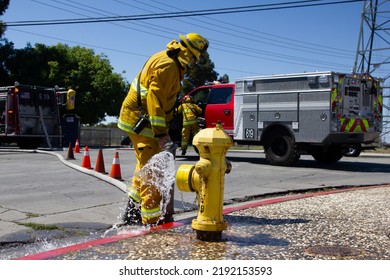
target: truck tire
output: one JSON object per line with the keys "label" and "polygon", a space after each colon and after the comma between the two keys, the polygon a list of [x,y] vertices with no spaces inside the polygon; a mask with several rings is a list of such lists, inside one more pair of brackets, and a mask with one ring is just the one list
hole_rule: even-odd
{"label": "truck tire", "polygon": [[296,147],[295,142],[291,135],[286,132],[279,130],[271,131],[265,142],[264,148],[265,152],[266,159],[270,164],[280,166],[287,166],[291,165],[299,159],[300,155]]}
{"label": "truck tire", "polygon": [[31,139],[25,139],[21,140],[19,140],[18,139],[17,144],[20,149],[37,149],[39,146],[41,142],[41,140]]}
{"label": "truck tire", "polygon": [[356,145],[350,147],[345,150],[343,154],[345,155],[343,156],[352,157],[358,157],[360,154],[362,150],[362,148],[360,144],[356,144]]}
{"label": "truck tire", "polygon": [[343,152],[340,146],[331,146],[327,147],[318,149],[312,153],[313,158],[318,162],[327,164],[334,163],[338,162],[343,156]]}

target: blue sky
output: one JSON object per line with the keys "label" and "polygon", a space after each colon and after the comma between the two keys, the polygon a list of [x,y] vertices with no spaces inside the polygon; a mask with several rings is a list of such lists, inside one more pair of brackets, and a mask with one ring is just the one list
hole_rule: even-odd
{"label": "blue sky", "polygon": [[[28,43],[42,43],[49,45],[64,43],[71,46],[79,45],[94,49],[96,54],[105,54],[116,72],[121,73],[125,71],[124,77],[131,81],[148,56],[163,49],[170,40],[177,39],[179,33],[197,32],[210,40],[209,56],[215,64],[215,69],[220,75],[228,74],[231,81],[239,77],[269,74],[291,73],[305,71],[330,70],[350,72],[354,64],[358,40],[363,2],[354,3],[291,9],[169,19],[158,19],[141,21],[68,25],[15,27],[9,27],[4,37],[15,43],[15,48],[23,48]],[[142,1],[110,0],[101,1],[91,0],[11,0],[10,6],[2,18],[5,22],[32,20],[67,19],[123,15],[135,15],[155,13],[213,9],[252,5],[276,3],[284,1],[252,1],[244,0],[238,1],[220,0],[206,1],[146,0]]]}
{"label": "blue sky", "polygon": [[[232,82],[239,77],[329,70],[349,73],[354,68],[361,22],[361,16],[364,2],[356,2],[342,4],[300,8],[249,12],[244,13],[136,21],[108,23],[94,23],[71,25],[8,27],[4,37],[13,42],[16,48],[24,48],[28,44],[42,43],[48,45],[63,43],[72,46],[80,45],[94,50],[96,54],[104,54],[109,60],[115,71],[122,74],[128,81],[132,81],[139,70],[150,55],[165,48],[166,44],[173,39],[179,39],[178,35],[193,32],[200,33],[210,41],[209,54],[215,65],[215,69],[221,76],[227,74]],[[11,0],[10,5],[1,19],[6,22],[26,20],[47,20],[113,16],[121,16],[216,9],[264,4],[272,4],[284,2],[291,2],[294,0],[265,0],[261,1],[249,0],[234,1],[230,0],[197,1],[191,0],[106,0],[102,1],[90,0]],[[383,65],[375,71],[374,76],[385,77],[389,75],[390,70]],[[390,1],[380,8],[384,11],[390,11]],[[388,47],[388,45],[375,45],[376,48]],[[337,2],[337,0],[326,0],[326,2]]]}

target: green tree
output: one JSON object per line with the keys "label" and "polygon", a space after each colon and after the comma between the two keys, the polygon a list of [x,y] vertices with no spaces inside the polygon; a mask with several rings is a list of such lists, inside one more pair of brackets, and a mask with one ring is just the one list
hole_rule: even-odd
{"label": "green tree", "polygon": [[217,80],[221,83],[229,83],[229,76],[226,74],[225,74]]}
{"label": "green tree", "polygon": [[186,94],[195,88],[205,84],[207,82],[211,82],[216,81],[218,77],[218,73],[214,69],[214,63],[210,59],[207,52],[202,55],[202,56],[199,62],[193,67],[189,67],[185,75],[181,92],[181,96]]}
{"label": "green tree", "polygon": [[3,51],[9,51],[3,72],[8,72],[8,82],[12,84],[15,80],[22,84],[27,84],[49,86],[53,86],[57,85],[61,87],[70,88],[76,90],[76,114],[80,116],[82,124],[94,125],[104,120],[106,115],[114,116],[118,116],[121,105],[129,86],[125,79],[119,74],[113,73],[113,69],[105,55],[95,55],[93,50],[78,46],[72,47],[62,44],[48,47],[43,44],[36,44],[34,48],[28,44],[25,49],[13,50],[9,43],[0,45],[0,56]]}
{"label": "green tree", "polygon": [[11,57],[15,54],[14,45],[6,39],[0,39],[0,71],[1,83],[0,85],[9,85],[13,84],[14,80],[13,82],[10,77],[10,72],[7,67],[7,63]]}
{"label": "green tree", "polygon": [[[71,48],[65,45],[60,44],[54,47],[59,55],[57,59],[49,61],[49,78],[58,77],[63,80],[66,87],[70,87],[76,90],[76,112],[81,118],[82,123],[86,124],[93,125],[103,120],[106,115],[114,116],[118,116],[121,105],[129,86],[120,74],[114,73],[107,57],[103,55],[95,55],[93,50],[80,47],[75,47]],[[65,57],[65,61],[60,60]]]}
{"label": "green tree", "polygon": [[[10,0],[0,0],[0,16],[4,14],[5,10],[8,8]],[[6,29],[6,25],[0,20],[0,38],[2,38],[2,35],[5,33]]]}

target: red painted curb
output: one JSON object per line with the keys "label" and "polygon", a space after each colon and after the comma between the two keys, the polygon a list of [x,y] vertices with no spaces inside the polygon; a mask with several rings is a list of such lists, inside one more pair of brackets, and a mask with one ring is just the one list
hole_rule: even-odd
{"label": "red painted curb", "polygon": [[42,260],[55,257],[61,255],[72,252],[89,248],[98,245],[102,245],[111,243],[116,242],[121,240],[138,236],[143,235],[151,231],[155,231],[162,230],[179,226],[183,226],[183,223],[175,222],[172,222],[155,227],[148,229],[141,229],[134,232],[107,237],[99,239],[93,240],[68,246],[61,248],[51,250],[30,255],[29,255],[14,259],[15,260]]}
{"label": "red painted curb", "polygon": [[[65,247],[26,256],[14,259],[15,260],[42,260],[51,258],[68,253],[89,248],[94,246],[112,243],[125,239],[134,237],[146,234],[151,231],[158,231],[181,226],[187,224],[183,222],[171,222],[148,229],[143,229],[136,232],[132,232],[89,241]],[[223,210],[223,214],[225,214],[260,206],[278,203],[311,197],[318,196],[340,193],[349,191],[362,190],[382,187],[384,186],[370,186],[366,187],[353,187],[321,192],[317,192],[293,195],[284,197],[280,197],[255,201],[252,203],[246,203],[241,205],[228,207]]]}

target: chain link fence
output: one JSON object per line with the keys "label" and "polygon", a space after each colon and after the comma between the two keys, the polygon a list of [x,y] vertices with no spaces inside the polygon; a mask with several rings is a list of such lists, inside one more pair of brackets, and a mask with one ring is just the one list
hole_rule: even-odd
{"label": "chain link fence", "polygon": [[118,128],[108,128],[86,127],[81,127],[80,132],[80,145],[92,147],[110,147],[121,146],[121,140],[128,135],[123,131]]}

